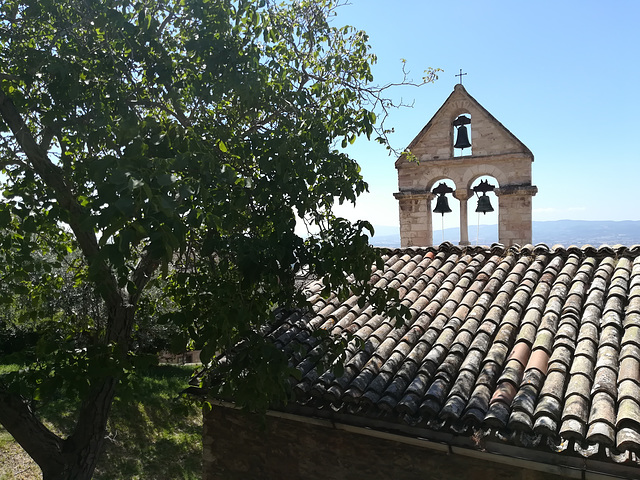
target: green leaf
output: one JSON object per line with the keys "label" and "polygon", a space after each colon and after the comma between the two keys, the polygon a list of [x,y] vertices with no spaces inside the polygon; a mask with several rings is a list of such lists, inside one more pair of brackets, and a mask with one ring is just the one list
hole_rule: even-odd
{"label": "green leaf", "polygon": [[177,181],[177,177],[171,174],[162,174],[157,177],[158,184],[161,186],[168,186],[173,184]]}

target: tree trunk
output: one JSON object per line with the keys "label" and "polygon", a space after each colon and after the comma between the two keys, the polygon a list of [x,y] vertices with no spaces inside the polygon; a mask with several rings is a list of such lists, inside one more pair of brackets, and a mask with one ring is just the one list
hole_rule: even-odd
{"label": "tree trunk", "polygon": [[73,434],[64,441],[46,428],[20,396],[5,392],[0,392],[0,422],[41,468],[44,480],[90,480],[104,444],[107,422],[114,396],[117,383],[116,378],[106,378],[99,388],[95,388],[84,402]]}
{"label": "tree trunk", "polygon": [[[44,480],[90,480],[94,471],[105,440],[107,423],[119,378],[111,376],[94,382],[91,391],[83,401],[73,433],[66,439],[62,439],[47,429],[37,417],[22,397],[6,391],[0,383],[0,422],[41,468]],[[111,328],[106,337],[112,341],[121,340],[119,353],[124,356],[127,351],[127,341],[134,318],[134,306],[129,305],[113,308],[110,313],[109,323]]]}
{"label": "tree trunk", "polygon": [[104,444],[107,422],[114,396],[117,383],[116,379],[107,378],[101,387],[94,390],[84,403],[74,433],[64,441],[61,456],[63,461],[62,468],[52,468],[46,469],[41,465],[44,480],[90,480],[92,476]]}
{"label": "tree trunk", "polygon": [[[9,97],[0,89],[0,116],[13,135],[29,162],[24,169],[38,175],[57,200],[58,207],[69,215],[66,220],[74,234],[100,293],[107,307],[108,317],[105,335],[103,339],[104,345],[115,345],[119,356],[124,360],[128,351],[136,306],[139,296],[158,264],[149,253],[144,254],[132,274],[131,280],[135,286],[131,293],[119,287],[118,279],[105,259],[93,228],[87,228],[82,219],[91,215],[90,211],[80,204],[69,180],[57,163],[49,158],[49,141],[38,144],[33,132]],[[113,376],[98,378],[92,382],[90,394],[84,399],[75,429],[70,437],[64,440],[48,430],[36,416],[26,401],[16,394],[9,392],[0,382],[0,422],[42,469],[44,480],[82,480],[91,478],[104,443],[107,423],[120,373]],[[46,138],[49,134],[44,132],[41,138]]]}

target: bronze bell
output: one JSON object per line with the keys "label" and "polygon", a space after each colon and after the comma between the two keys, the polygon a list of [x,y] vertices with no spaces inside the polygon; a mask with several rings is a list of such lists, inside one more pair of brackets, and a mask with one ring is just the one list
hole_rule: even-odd
{"label": "bronze bell", "polygon": [[468,138],[467,130],[465,125],[461,125],[457,127],[457,136],[456,141],[453,148],[458,148],[462,149],[471,147],[471,144]]}
{"label": "bronze bell", "polygon": [[438,195],[436,205],[433,211],[435,213],[441,213],[443,216],[445,213],[449,213],[453,211],[450,209],[446,195],[442,194],[443,195]]}
{"label": "bronze bell", "polygon": [[475,209],[476,212],[485,214],[488,212],[493,212],[494,210],[490,202],[490,198],[485,194],[484,194],[478,198],[478,202],[476,210]]}

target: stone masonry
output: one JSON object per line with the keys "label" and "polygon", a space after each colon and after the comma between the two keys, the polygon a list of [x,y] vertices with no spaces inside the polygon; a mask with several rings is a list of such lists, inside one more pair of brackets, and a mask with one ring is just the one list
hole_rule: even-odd
{"label": "stone masonry", "polygon": [[303,423],[283,418],[263,417],[216,405],[205,414],[203,440],[204,455],[203,480],[272,480],[291,479],[322,480],[354,480],[358,479],[379,480],[388,479],[421,480],[425,479],[438,480],[458,479],[479,480],[490,478],[505,480],[561,480],[560,476],[511,465],[506,465],[468,456],[452,455],[426,448],[324,426],[310,418],[308,422]]}
{"label": "stone masonry", "polygon": [[[401,246],[430,246],[433,242],[432,200],[435,196],[430,192],[438,181],[449,179],[455,183],[454,198],[460,202],[460,245],[468,245],[467,201],[473,194],[472,185],[480,176],[493,176],[498,184],[495,191],[499,201],[499,242],[508,245],[532,243],[532,198],[538,189],[531,184],[533,153],[472,97],[468,94],[462,85],[456,85],[454,91],[434,116],[407,148],[416,159],[409,159],[405,154],[396,161],[399,192],[393,195],[399,200]],[[462,113],[471,117],[472,146],[470,155],[455,157],[453,145],[454,133],[453,121]]]}

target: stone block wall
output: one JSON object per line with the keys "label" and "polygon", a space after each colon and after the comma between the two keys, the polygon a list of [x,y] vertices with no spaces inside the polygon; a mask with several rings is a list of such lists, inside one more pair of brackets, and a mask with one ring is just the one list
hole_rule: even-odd
{"label": "stone block wall", "polygon": [[428,193],[420,193],[416,194],[407,194],[397,195],[399,202],[401,247],[416,246],[428,246],[432,244],[432,218],[430,214],[432,194]]}
{"label": "stone block wall", "polygon": [[425,480],[465,479],[470,480],[499,479],[504,480],[560,480],[560,476],[460,455],[449,455],[445,453],[389,440],[319,425],[315,425],[287,419],[256,416],[229,408],[214,406],[204,417],[204,463],[203,480],[244,480],[251,479],[270,480],[295,479],[316,480],[380,480],[384,479]]}
{"label": "stone block wall", "polygon": [[498,230],[500,242],[508,246],[516,244],[525,245],[532,242],[532,196],[537,191],[536,187],[528,186],[513,189],[513,193],[505,194],[508,189],[502,189],[497,191],[499,202],[499,213]]}
{"label": "stone block wall", "polygon": [[[527,149],[512,134],[472,97],[468,94],[462,85],[456,85],[453,92],[416,138],[410,145],[411,152],[420,160],[436,160],[454,157],[453,149],[454,135],[453,120],[461,114],[469,116],[471,120],[471,151],[474,156],[481,156],[520,152]],[[467,149],[464,154],[469,154]]]}
{"label": "stone block wall", "polygon": [[441,179],[451,179],[457,188],[470,188],[478,177],[486,175],[494,177],[500,186],[530,184],[531,180],[531,156],[523,154],[509,154],[490,157],[460,157],[434,161],[421,161],[417,163],[402,163],[397,166],[398,174],[398,187],[400,192],[408,190],[419,190],[428,191]]}

